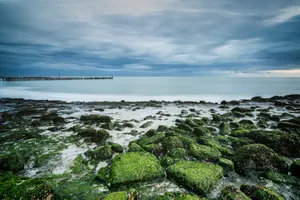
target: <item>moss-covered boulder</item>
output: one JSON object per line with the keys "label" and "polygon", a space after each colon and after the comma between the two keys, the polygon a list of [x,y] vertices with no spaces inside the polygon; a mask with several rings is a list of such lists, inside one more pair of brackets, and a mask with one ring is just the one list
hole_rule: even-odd
{"label": "moss-covered boulder", "polygon": [[148,181],[154,179],[159,178],[164,176],[164,171],[159,162],[155,156],[149,153],[137,152],[128,152],[130,153],[125,153],[117,155],[113,160],[111,165],[110,172],[109,181],[112,187],[116,186],[130,184],[130,183]]}
{"label": "moss-covered boulder", "polygon": [[278,194],[274,191],[265,187],[261,186],[254,186],[246,185],[242,185],[240,189],[244,193],[249,197],[252,199],[259,200],[284,200],[283,197]]}
{"label": "moss-covered boulder", "polygon": [[121,191],[117,192],[114,192],[106,195],[102,200],[126,200],[128,199],[127,192],[125,191]]}
{"label": "moss-covered boulder", "polygon": [[206,128],[202,126],[201,126],[194,128],[193,133],[193,135],[198,136],[207,136],[211,135],[211,132]]}
{"label": "moss-covered boulder", "polygon": [[123,148],[120,144],[114,143],[111,145],[111,149],[115,152],[117,153],[121,153],[125,150]]}
{"label": "moss-covered boulder", "polygon": [[201,200],[201,199],[195,196],[183,193],[178,193],[180,192],[174,193],[167,192],[165,193],[164,194],[154,198],[154,200]]}
{"label": "moss-covered boulder", "polygon": [[146,128],[150,127],[153,123],[153,121],[149,121],[145,123],[140,126],[140,128]]}
{"label": "moss-covered boulder", "polygon": [[183,148],[184,146],[184,145],[180,137],[178,136],[168,136],[170,137],[166,137],[162,142],[161,141],[163,149],[166,153],[167,152],[175,148]]}
{"label": "moss-covered boulder", "polygon": [[197,159],[203,161],[207,161],[216,162],[220,159],[222,154],[215,148],[209,146],[196,144],[191,144],[190,147],[190,152],[191,156],[192,156]]}
{"label": "moss-covered boulder", "polygon": [[178,128],[185,131],[190,132],[194,129],[188,125],[184,123],[181,123],[177,125]]}
{"label": "moss-covered boulder", "polygon": [[162,141],[165,137],[165,133],[161,132],[160,132],[156,134],[150,137],[149,137],[146,135],[145,135],[138,140],[137,143],[142,146],[145,145],[154,143],[158,143]]}
{"label": "moss-covered boulder", "polygon": [[169,130],[169,128],[167,126],[163,125],[159,125],[157,129],[158,132],[165,132]]}
{"label": "moss-covered boulder", "polygon": [[291,174],[295,176],[300,177],[300,159],[295,161],[291,164],[289,171],[290,169]]}
{"label": "moss-covered boulder", "polygon": [[131,142],[128,146],[128,152],[143,152],[144,150],[142,147],[135,142]]}
{"label": "moss-covered boulder", "polygon": [[85,128],[87,129],[83,129],[79,130],[78,134],[79,136],[87,138],[89,141],[94,142],[101,144],[102,144],[108,139],[109,135],[109,133],[105,130],[104,129],[100,130],[96,130],[92,128]]}
{"label": "moss-covered boulder", "polygon": [[24,177],[8,175],[6,176],[1,176],[0,179],[0,199],[10,200],[19,199],[46,199],[51,198],[52,194],[53,194],[53,190],[50,185],[41,179],[35,179]]}
{"label": "moss-covered boulder", "polygon": [[219,165],[223,168],[225,173],[228,174],[234,171],[234,164],[231,160],[224,158],[220,158],[219,163],[218,161],[218,165]]}
{"label": "moss-covered boulder", "polygon": [[105,146],[97,148],[96,150],[90,150],[84,153],[86,156],[95,160],[106,160],[112,158],[113,154],[113,150],[112,149],[109,145],[105,145]]}
{"label": "moss-covered boulder", "polygon": [[191,189],[201,195],[203,195],[210,191],[217,183],[219,180],[223,175],[223,170],[220,166],[212,164],[198,162],[190,161],[182,161],[176,163],[172,165],[167,169],[167,173],[168,177],[169,178],[173,179],[181,185],[190,189]]}
{"label": "moss-covered boulder", "polygon": [[289,175],[275,172],[269,171],[265,173],[264,172],[263,176],[268,179],[271,180],[276,183],[283,183],[289,185],[293,185],[300,186],[300,179],[294,176]]}
{"label": "moss-covered boulder", "polygon": [[107,166],[105,167],[100,168],[96,176],[96,180],[103,181],[101,182],[106,182],[108,179],[109,174],[109,170]]}
{"label": "moss-covered boulder", "polygon": [[254,171],[275,171],[280,172],[287,173],[287,166],[283,160],[271,149],[264,145],[260,144],[249,144],[251,145],[246,145],[238,149],[237,150],[233,159],[235,166],[237,172],[243,174],[247,172]]}
{"label": "moss-covered boulder", "polygon": [[84,115],[80,117],[80,120],[86,123],[110,123],[112,119],[111,117],[102,115],[90,114],[92,115]]}
{"label": "moss-covered boulder", "polygon": [[219,198],[221,200],[250,200],[250,198],[248,197],[242,192],[238,189],[232,186],[226,186],[226,187],[222,189],[221,194]]}
{"label": "moss-covered boulder", "polygon": [[231,129],[228,123],[222,122],[219,127],[220,133],[220,134],[225,135],[229,134],[231,131]]}

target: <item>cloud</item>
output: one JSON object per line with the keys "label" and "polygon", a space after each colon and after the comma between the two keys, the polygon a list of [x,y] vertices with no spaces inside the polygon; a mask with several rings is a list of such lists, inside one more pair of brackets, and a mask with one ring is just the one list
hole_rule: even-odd
{"label": "cloud", "polygon": [[[268,0],[263,2],[256,0],[249,2],[234,0],[218,0],[214,1],[204,0],[199,1],[191,0],[126,0],[122,1],[114,0],[85,1],[73,0],[60,1],[54,0],[46,4],[38,0],[29,0],[29,4],[21,0],[6,1],[0,1],[0,61],[3,67],[10,69],[23,68],[50,70],[66,69],[70,71],[110,71],[120,75],[130,73],[144,73],[163,74],[167,73],[178,75],[217,70],[222,71],[237,71],[259,65],[266,66],[265,70],[276,70],[285,63],[287,70],[291,64],[298,64],[300,60],[297,56],[300,50],[299,25],[297,26],[298,5],[292,1]],[[265,26],[268,20],[280,26]],[[291,25],[289,23],[292,19],[296,23]]]}
{"label": "cloud", "polygon": [[292,18],[297,17],[295,16],[300,16],[300,6],[290,6],[285,8],[284,8],[279,11],[275,16],[269,19],[265,20],[266,23],[272,25],[286,22],[292,20]]}

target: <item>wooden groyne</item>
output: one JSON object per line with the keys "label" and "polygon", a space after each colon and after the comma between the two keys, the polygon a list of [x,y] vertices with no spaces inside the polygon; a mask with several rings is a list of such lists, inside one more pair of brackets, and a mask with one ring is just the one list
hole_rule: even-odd
{"label": "wooden groyne", "polygon": [[113,79],[113,76],[103,77],[98,76],[96,77],[0,77],[0,81],[2,78],[2,81],[44,81],[61,80],[98,80],[109,79]]}

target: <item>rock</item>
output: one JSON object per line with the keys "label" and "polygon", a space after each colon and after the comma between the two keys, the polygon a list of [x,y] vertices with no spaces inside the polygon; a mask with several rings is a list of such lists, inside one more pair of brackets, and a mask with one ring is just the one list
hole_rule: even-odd
{"label": "rock", "polygon": [[97,160],[106,160],[112,158],[113,154],[112,148],[108,145],[105,145],[105,146],[97,148],[96,150],[89,150],[83,154],[86,154],[84,155],[92,159]]}
{"label": "rock", "polygon": [[124,127],[133,128],[135,127],[132,123],[128,122],[127,122],[123,124]]}
{"label": "rock", "polygon": [[225,135],[230,134],[231,130],[230,126],[226,123],[224,122],[222,122],[219,127],[220,133],[220,134]]}
{"label": "rock", "polygon": [[36,178],[37,179],[19,176],[7,175],[5,176],[1,176],[0,179],[0,199],[51,199],[53,192],[53,188],[47,183],[44,180]]}
{"label": "rock", "polygon": [[244,120],[240,120],[239,123],[245,125],[253,125],[254,124],[251,120],[243,119]]}
{"label": "rock", "polygon": [[283,160],[271,149],[264,145],[260,144],[249,144],[251,145],[246,145],[238,149],[237,150],[233,158],[233,159],[237,173],[245,174],[251,171],[275,171],[285,173],[287,173],[287,166]]}
{"label": "rock", "polygon": [[117,153],[121,153],[125,150],[123,148],[120,144],[114,143],[111,145],[112,150]]}
{"label": "rock", "polygon": [[196,112],[196,109],[192,108],[188,110],[191,112]]}
{"label": "rock", "polygon": [[199,127],[194,128],[193,133],[193,135],[198,136],[209,136],[211,134],[209,130],[206,128],[201,126]]}
{"label": "rock", "polygon": [[284,200],[283,197],[278,194],[274,191],[270,189],[266,188],[262,186],[258,186],[242,185],[240,189],[244,193],[249,197],[252,199],[259,200]]}
{"label": "rock", "polygon": [[183,148],[184,146],[184,145],[180,137],[176,136],[170,136],[166,138],[162,141],[162,146],[164,150],[164,152],[167,152],[175,148]]}
{"label": "rock", "polygon": [[88,128],[84,129],[81,129],[78,133],[78,135],[82,137],[86,137],[89,138],[90,141],[95,142],[102,144],[108,139],[109,135],[109,133],[105,130],[104,129],[100,130],[96,130],[92,128]]}
{"label": "rock", "polygon": [[127,192],[125,191],[121,191],[117,192],[114,192],[106,195],[102,200],[126,200],[128,199]]}
{"label": "rock", "polygon": [[153,121],[149,121],[140,126],[140,128],[146,128],[150,127],[153,123]]}
{"label": "rock", "polygon": [[138,144],[142,146],[143,145],[151,144],[152,143],[158,143],[162,141],[165,137],[165,133],[161,132],[157,133],[157,134],[150,137],[149,137],[145,135],[138,140],[137,141]]}
{"label": "rock", "polygon": [[178,124],[178,128],[185,131],[191,132],[193,129],[188,125],[183,123],[179,123],[181,124]]}
{"label": "rock", "polygon": [[84,122],[99,123],[110,123],[111,121],[111,117],[102,115],[90,114],[92,115],[84,115],[80,117],[80,120]]}
{"label": "rock", "polygon": [[300,186],[300,179],[294,176],[292,176],[285,174],[269,171],[265,173],[264,172],[263,176],[268,179],[276,183],[281,183],[285,184],[290,185]]}
{"label": "rock", "polygon": [[217,162],[221,157],[222,154],[216,149],[205,145],[191,144],[190,147],[190,154],[194,157],[202,161],[202,160],[205,161]]}
{"label": "rock", "polygon": [[100,168],[96,176],[96,179],[100,181],[105,182],[108,180],[109,170],[107,165],[106,167],[104,167]]}
{"label": "rock", "polygon": [[165,194],[159,196],[159,197],[154,198],[154,200],[202,200],[204,199],[199,199],[198,197],[187,194],[181,192],[173,193],[168,192],[164,193]]}
{"label": "rock", "polygon": [[236,188],[232,186],[226,186],[226,187],[222,189],[221,194],[219,198],[221,200],[250,200],[250,198],[246,196],[243,192]]}
{"label": "rock", "polygon": [[41,122],[38,120],[34,120],[31,122],[31,126],[32,126],[36,127],[41,125]]}
{"label": "rock", "polygon": [[114,124],[109,122],[109,123],[102,124],[100,127],[107,130],[113,130],[114,126]]}
{"label": "rock", "polygon": [[128,148],[128,152],[139,152],[139,151],[143,152],[144,150],[142,147],[135,142],[131,142],[128,146],[129,150]]}
{"label": "rock", "polygon": [[300,158],[299,160],[295,160],[291,165],[289,171],[290,171],[292,175],[299,177],[300,177]]}
{"label": "rock", "polygon": [[183,159],[188,156],[188,153],[186,149],[182,148],[174,148],[170,150],[167,155],[168,156],[174,159],[181,159],[185,160]]}
{"label": "rock", "polygon": [[218,165],[220,165],[223,169],[226,174],[230,173],[234,171],[234,163],[230,160],[224,158],[220,158],[219,163],[218,161]]}
{"label": "rock", "polygon": [[300,125],[286,121],[283,121],[278,123],[278,128],[283,129],[296,129],[300,128]]}
{"label": "rock", "polygon": [[188,111],[187,110],[183,110],[182,109],[181,114],[186,115],[188,114]]}
{"label": "rock", "polygon": [[242,113],[251,112],[253,111],[249,108],[236,107],[232,109],[231,112],[241,112]]}
{"label": "rock", "polygon": [[182,161],[174,164],[170,166],[167,170],[167,174],[169,178],[173,179],[180,184],[187,188],[191,189],[201,195],[203,195],[207,193],[217,184],[219,180],[223,175],[223,168],[217,165],[198,162],[190,161]]}
{"label": "rock", "polygon": [[289,104],[285,102],[282,101],[278,101],[278,100],[274,102],[274,105],[277,106],[288,106]]}
{"label": "rock", "polygon": [[159,125],[157,129],[158,132],[165,132],[169,130],[169,128],[167,126],[163,125]]}
{"label": "rock", "polygon": [[109,181],[112,187],[121,185],[125,185],[137,182],[142,182],[151,180],[165,176],[164,175],[164,169],[160,166],[159,162],[155,156],[149,153],[137,152],[128,152],[130,153],[125,153],[117,155],[113,160],[111,165],[110,172]]}

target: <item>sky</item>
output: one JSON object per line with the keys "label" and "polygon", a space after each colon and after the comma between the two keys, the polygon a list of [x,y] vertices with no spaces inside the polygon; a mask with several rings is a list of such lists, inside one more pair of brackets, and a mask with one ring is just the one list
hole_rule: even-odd
{"label": "sky", "polygon": [[42,75],[47,76],[76,76],[80,75],[89,76],[198,76],[223,75],[234,76],[276,76],[300,77],[300,0],[166,0],[53,0],[49,1],[37,0],[0,0],[0,76]]}

